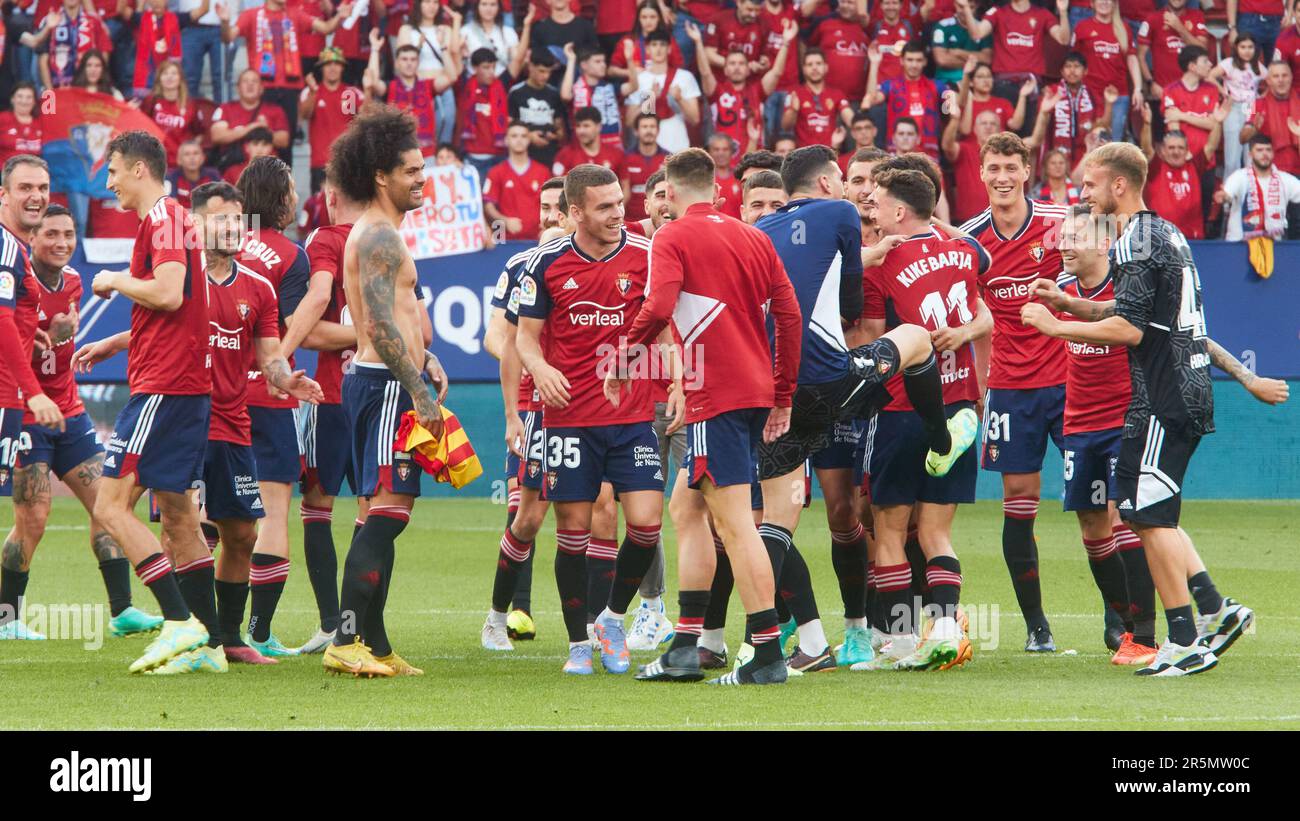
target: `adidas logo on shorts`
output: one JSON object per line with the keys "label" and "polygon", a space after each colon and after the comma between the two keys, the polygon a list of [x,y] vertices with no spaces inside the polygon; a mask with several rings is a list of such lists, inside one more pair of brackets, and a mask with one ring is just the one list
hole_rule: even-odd
{"label": "adidas logo on shorts", "polygon": [[577,289],[580,287],[571,276],[562,287],[563,290]]}
{"label": "adidas logo on shorts", "polygon": [[115,456],[110,455],[104,460],[103,466],[111,468],[116,466]]}

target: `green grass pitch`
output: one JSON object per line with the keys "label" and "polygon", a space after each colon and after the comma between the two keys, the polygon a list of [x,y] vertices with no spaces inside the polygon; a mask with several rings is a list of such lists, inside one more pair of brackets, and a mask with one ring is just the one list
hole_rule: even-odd
{"label": "green grass pitch", "polygon": [[[1257,631],[1238,642],[1214,672],[1192,678],[1145,680],[1110,665],[1101,639],[1101,602],[1089,573],[1074,518],[1047,503],[1037,522],[1044,596],[1059,647],[1078,655],[1030,656],[1022,652],[1023,628],[1000,553],[1000,506],[988,501],[960,510],[954,535],[965,578],[963,603],[1000,609],[999,647],[981,650],[966,668],[945,673],[824,673],[793,680],[784,687],[732,689],[633,682],[630,675],[571,678],[559,672],[566,653],[551,567],[555,546],[550,522],[540,539],[533,594],[539,637],[508,654],[490,654],[478,646],[505,509],[484,500],[422,500],[401,540],[387,614],[393,645],[427,673],[420,679],[356,680],[326,676],[318,655],[255,668],[232,665],[230,673],[154,680],[125,672],[147,639],[106,637],[98,650],[76,640],[0,643],[0,673],[6,701],[0,728],[233,728],[656,729],[713,728],[1002,729],[1300,729],[1295,677],[1300,650],[1298,527],[1295,502],[1197,502],[1185,504],[1184,522],[1222,590],[1257,610]],[[87,517],[72,499],[59,499],[33,566],[27,604],[101,604],[105,595],[88,547]],[[821,503],[806,511],[797,542],[810,563],[828,636],[837,644],[843,629]],[[315,607],[301,557],[301,528],[295,519],[290,525],[294,566],[273,629],[286,644],[299,644],[315,629]],[[351,527],[352,500],[339,500],[334,534],[342,556]],[[744,617],[734,596],[727,633],[731,649],[739,643]],[[156,613],[156,603],[135,581],[136,604]],[[0,508],[0,527],[9,528],[13,510],[6,501]],[[669,614],[675,614],[675,592],[669,592]]]}

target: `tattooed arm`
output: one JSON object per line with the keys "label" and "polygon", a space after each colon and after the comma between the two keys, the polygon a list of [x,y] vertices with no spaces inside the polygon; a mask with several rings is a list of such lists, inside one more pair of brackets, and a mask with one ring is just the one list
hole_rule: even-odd
{"label": "tattooed arm", "polygon": [[286,359],[280,355],[280,340],[276,337],[258,337],[255,341],[258,365],[269,385],[281,392],[301,401],[317,404],[323,401],[323,393],[318,383],[307,377],[304,370],[292,371]]}
{"label": "tattooed arm", "polygon": [[1212,364],[1229,374],[1259,401],[1272,405],[1284,402],[1289,398],[1289,387],[1286,381],[1259,377],[1216,342],[1207,338],[1207,347]]}
{"label": "tattooed arm", "polygon": [[1039,277],[1031,285],[1031,296],[1056,311],[1068,313],[1084,321],[1095,322],[1115,315],[1115,300],[1096,301],[1072,297],[1063,292],[1053,280]]}
{"label": "tattooed arm", "polygon": [[419,423],[436,436],[441,432],[441,415],[437,400],[422,380],[422,369],[415,364],[395,318],[395,284],[407,253],[404,243],[392,225],[372,224],[366,228],[359,240],[357,248],[361,293],[366,310],[366,331],[374,350],[393,376],[411,396]]}

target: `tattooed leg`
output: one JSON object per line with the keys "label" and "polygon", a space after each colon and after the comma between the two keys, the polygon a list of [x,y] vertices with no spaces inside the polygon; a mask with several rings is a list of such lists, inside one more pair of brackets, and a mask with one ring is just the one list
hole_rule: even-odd
{"label": "tattooed leg", "polygon": [[11,566],[6,555],[6,567],[24,572],[29,569],[34,551],[43,537],[50,511],[50,501],[51,489],[49,464],[39,462],[13,470],[13,497],[15,516],[14,533],[22,546],[18,566]]}
{"label": "tattooed leg", "polygon": [[99,481],[103,473],[104,454],[100,453],[93,456],[60,477],[78,499],[86,511],[91,514],[90,532],[92,552],[98,562],[103,562],[126,557],[120,545],[94,516],[95,503],[98,495]]}

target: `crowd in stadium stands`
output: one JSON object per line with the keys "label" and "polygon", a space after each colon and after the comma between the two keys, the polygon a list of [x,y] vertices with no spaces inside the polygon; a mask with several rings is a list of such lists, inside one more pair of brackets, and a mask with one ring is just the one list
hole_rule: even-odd
{"label": "crowd in stadium stands", "polygon": [[[235,180],[251,158],[273,152],[292,163],[295,140],[309,144],[311,194],[321,187],[329,147],[366,100],[378,99],[413,111],[425,155],[479,170],[487,215],[504,239],[536,237],[539,187],[547,178],[586,161],[616,170],[627,192],[628,219],[644,217],[645,182],[668,154],[691,145],[706,146],[715,158],[727,210],[740,214],[734,168],[746,154],[823,142],[847,157],[868,144],[892,151],[924,151],[944,167],[947,212],[954,222],[976,215],[988,202],[979,175],[979,146],[998,130],[1017,131],[1037,153],[1031,197],[1077,203],[1081,157],[1093,146],[1116,139],[1137,143],[1152,160],[1146,203],[1194,238],[1300,235],[1300,180],[1300,98],[1292,82],[1300,61],[1300,0],[1122,0],[923,0],[449,0],[262,0],[109,0],[19,0],[7,2],[0,81],[0,159],[41,148],[44,90],[72,86],[126,100],[154,119],[166,136],[172,190],[184,203],[192,187],[211,179]],[[134,236],[136,217],[107,201],[91,203],[86,214],[90,236]],[[303,193],[304,229],[328,219],[319,198]]]}

